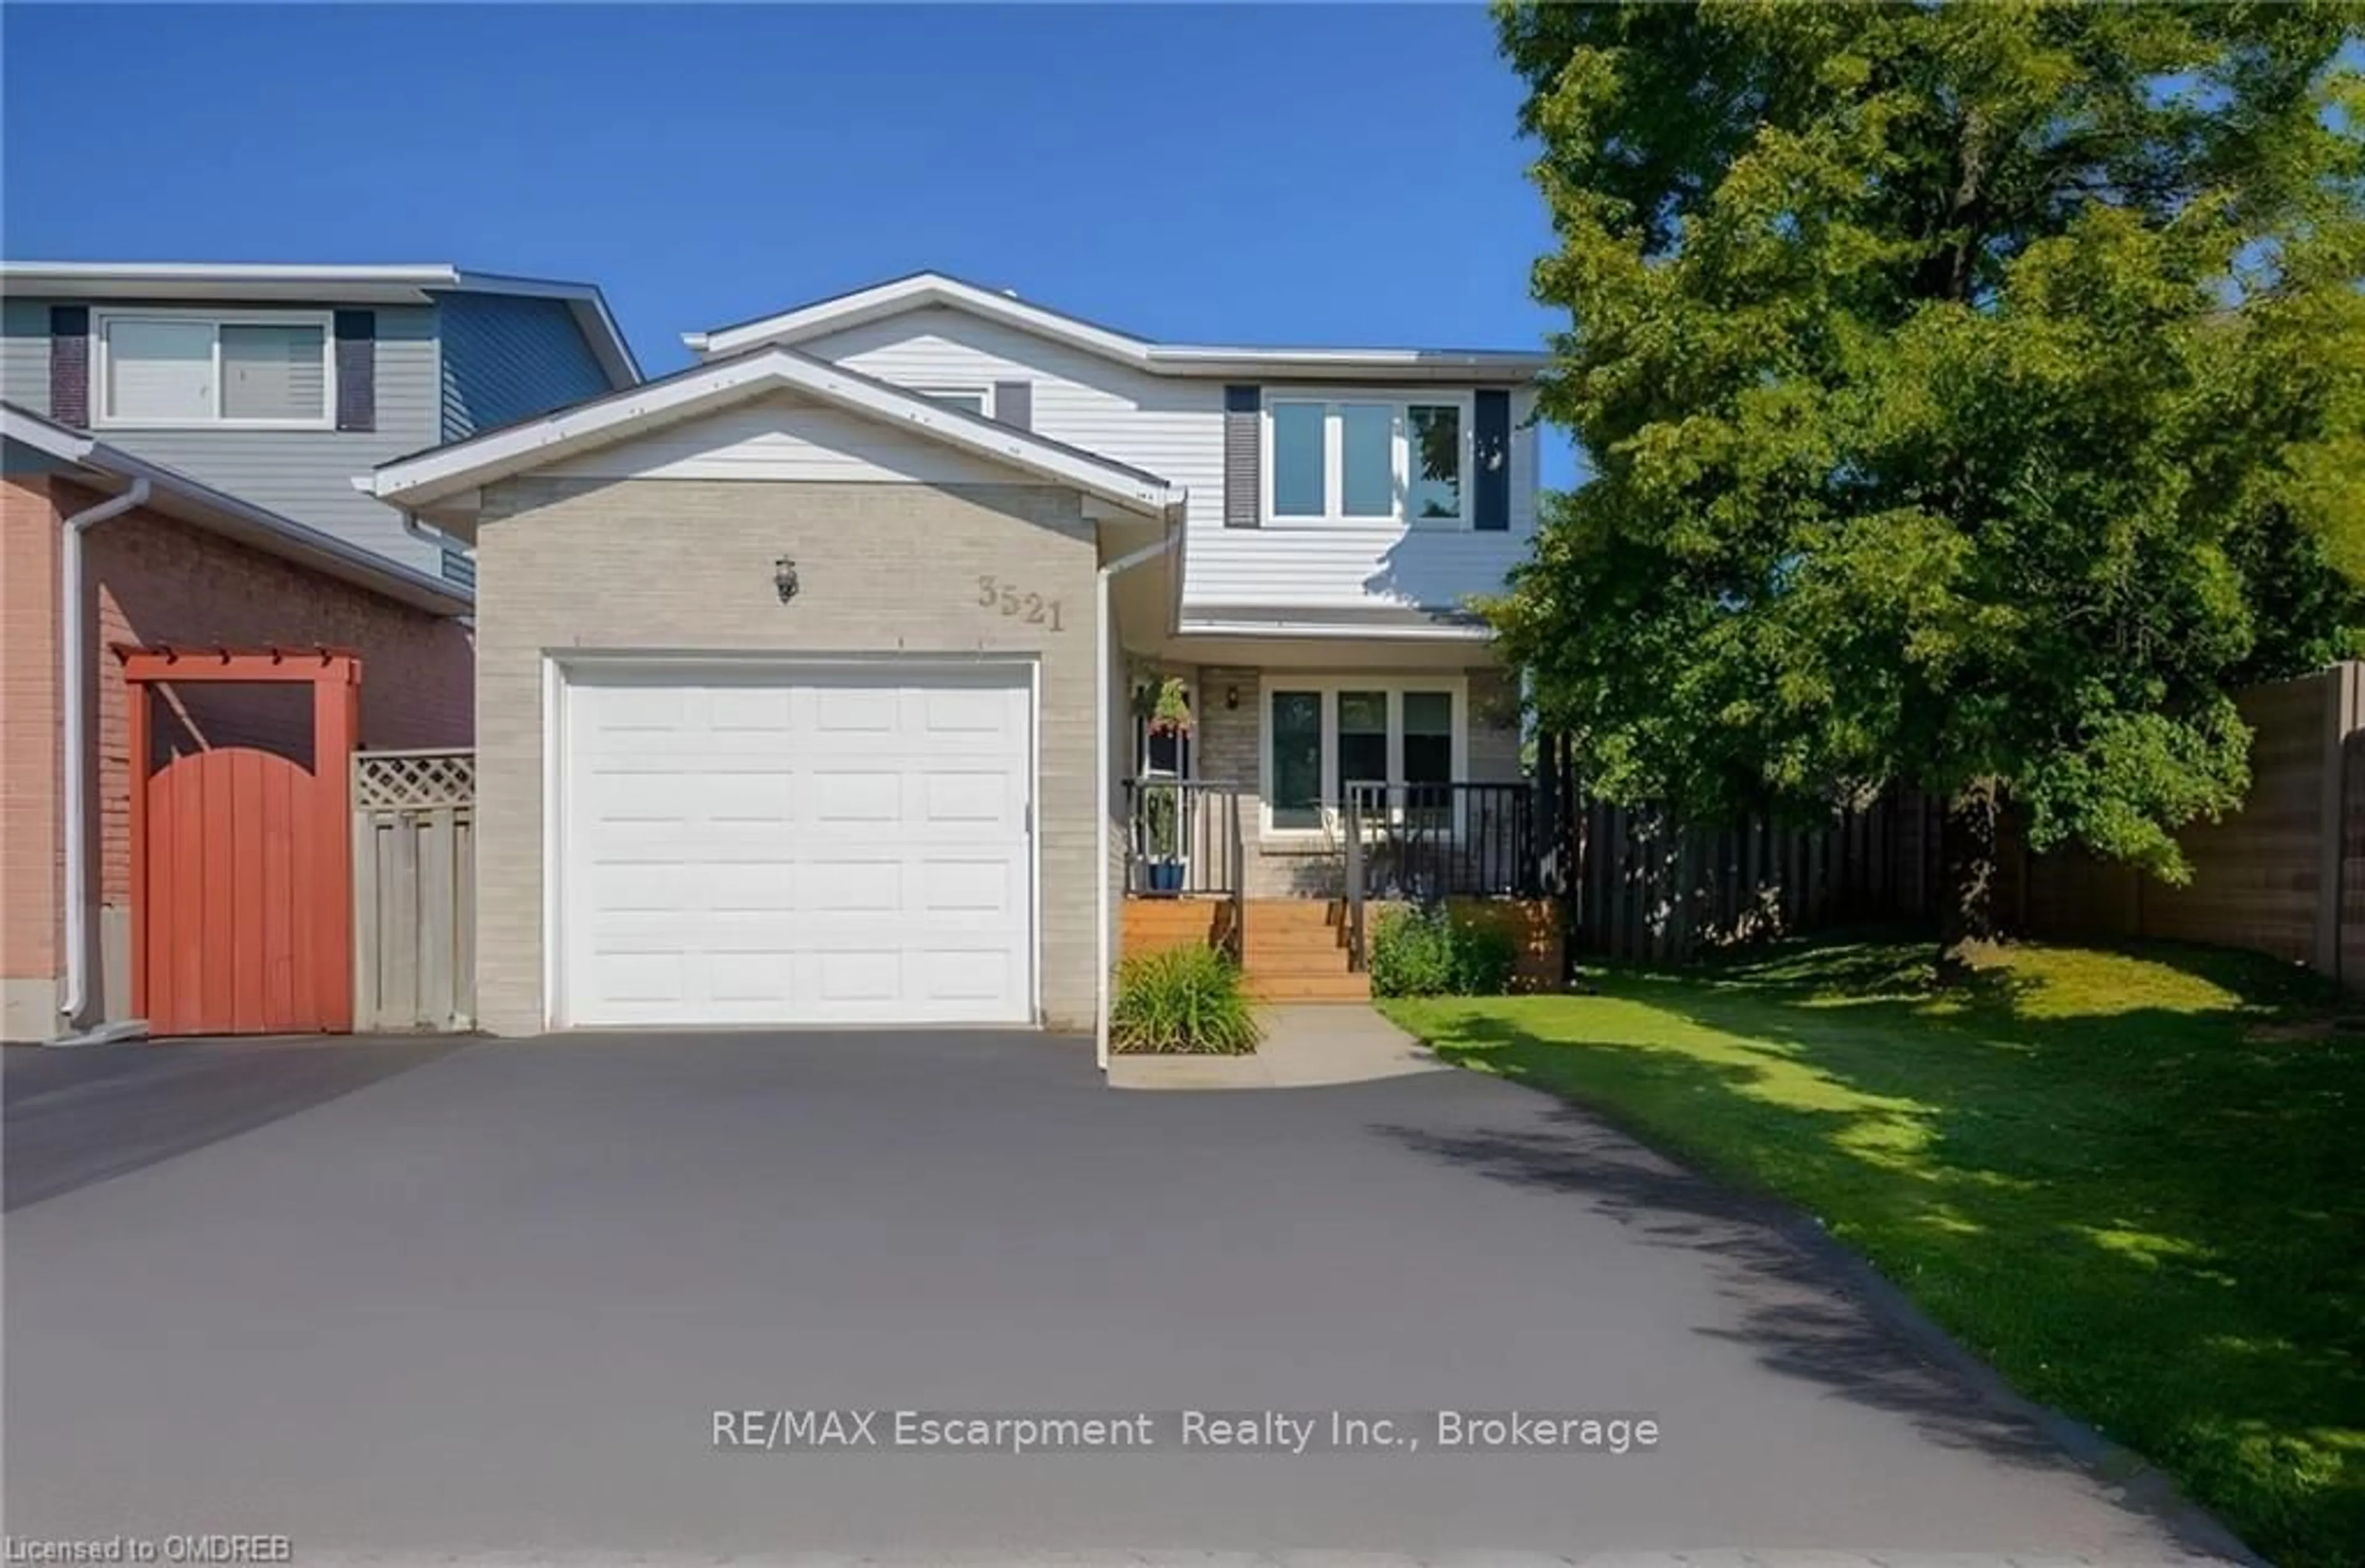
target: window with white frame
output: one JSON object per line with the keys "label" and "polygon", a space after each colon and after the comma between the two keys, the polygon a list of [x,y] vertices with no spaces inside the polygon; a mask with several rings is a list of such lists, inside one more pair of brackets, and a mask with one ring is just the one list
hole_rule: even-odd
{"label": "window with white frame", "polygon": [[1274,677],[1265,694],[1262,790],[1269,828],[1279,833],[1323,830],[1327,812],[1339,807],[1349,785],[1386,784],[1392,809],[1444,807],[1466,749],[1466,689],[1461,681],[1384,681],[1352,677],[1333,678]]}
{"label": "window with white frame", "polygon": [[117,426],[241,426],[255,428],[331,428],[333,424],[333,337],[326,313],[200,315],[174,312],[101,312],[94,322],[95,423]]}
{"label": "window with white frame", "polygon": [[1467,399],[1443,396],[1390,398],[1351,395],[1299,397],[1269,394],[1265,408],[1265,490],[1268,516],[1278,521],[1399,521],[1444,527],[1463,526],[1467,519],[1464,476],[1468,470],[1472,425]]}

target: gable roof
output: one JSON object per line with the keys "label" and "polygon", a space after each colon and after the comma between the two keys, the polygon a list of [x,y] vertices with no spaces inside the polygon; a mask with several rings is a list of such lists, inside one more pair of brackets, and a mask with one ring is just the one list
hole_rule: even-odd
{"label": "gable roof", "polygon": [[1172,375],[1375,374],[1407,379],[1517,382],[1530,380],[1550,365],[1550,356],[1539,352],[1408,348],[1289,347],[1157,342],[946,274],[927,270],[736,324],[683,335],[684,343],[699,353],[723,355],[768,342],[785,346],[911,310],[934,307],[954,309],[1156,374]]}
{"label": "gable roof", "polygon": [[934,400],[889,383],[784,347],[762,344],[740,353],[703,363],[666,377],[391,461],[353,481],[357,487],[401,509],[414,511],[509,476],[531,471],[569,455],[774,393],[794,393],[1076,488],[1127,510],[1160,517],[1180,507],[1185,492],[1155,474]]}
{"label": "gable roof", "polygon": [[407,566],[337,536],[222,492],[177,470],[126,453],[91,435],[9,403],[0,402],[0,436],[79,471],[96,487],[122,490],[132,481],[145,478],[151,487],[147,508],[248,546],[432,613],[457,616],[474,612],[474,593],[467,588]]}
{"label": "gable roof", "polygon": [[566,303],[612,386],[625,387],[641,380],[639,364],[599,288],[592,284],[468,271],[448,263],[377,264],[58,262],[0,261],[0,288],[16,297],[62,296],[83,298],[302,301],[364,304],[427,304],[440,291],[546,297]]}

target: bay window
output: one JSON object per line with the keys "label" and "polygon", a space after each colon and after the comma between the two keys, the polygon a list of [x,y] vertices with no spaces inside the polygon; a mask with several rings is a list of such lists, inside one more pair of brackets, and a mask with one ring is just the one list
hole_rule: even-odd
{"label": "bay window", "polygon": [[1466,690],[1460,679],[1376,681],[1367,678],[1275,678],[1266,690],[1262,781],[1269,831],[1284,834],[1325,832],[1327,814],[1340,809],[1350,784],[1389,784],[1391,810],[1452,812],[1451,784],[1458,776],[1466,744]]}
{"label": "bay window", "polygon": [[1266,495],[1268,515],[1276,521],[1393,521],[1457,527],[1465,521],[1464,486],[1471,426],[1464,401],[1443,396],[1392,398],[1342,395],[1336,398],[1269,394],[1265,410]]}
{"label": "bay window", "polygon": [[198,315],[137,311],[98,313],[94,324],[95,423],[104,426],[241,426],[255,428],[330,428],[333,421],[333,341],[326,314]]}

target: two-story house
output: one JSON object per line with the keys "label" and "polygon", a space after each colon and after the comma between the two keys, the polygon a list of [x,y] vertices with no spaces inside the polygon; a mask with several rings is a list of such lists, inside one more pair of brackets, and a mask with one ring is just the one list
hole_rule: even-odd
{"label": "two-story house", "polygon": [[[636,383],[635,363],[595,287],[464,272],[449,265],[353,266],[0,263],[0,1031],[8,1039],[48,1039],[119,1027],[129,1021],[130,798],[131,694],[116,657],[123,647],[339,649],[360,655],[359,739],[370,747],[467,745],[473,732],[472,567],[463,546],[404,521],[353,487],[353,476],[387,458]],[[210,686],[170,692],[175,745],[258,745],[308,763],[308,713],[264,692]]]}
{"label": "two-story house", "polygon": [[1530,413],[1540,353],[1404,349],[1289,349],[1157,342],[927,273],[687,338],[701,362],[683,373],[379,468],[376,496],[475,544],[479,574],[478,1018],[498,1032],[585,1025],[938,1021],[1079,1026],[1104,1014],[1126,902],[1160,898],[1199,921],[1246,916],[1251,949],[1269,900],[1334,899],[1355,878],[1413,892],[1509,889],[1526,821],[1516,694],[1465,600],[1497,588],[1533,535],[1536,463]]}

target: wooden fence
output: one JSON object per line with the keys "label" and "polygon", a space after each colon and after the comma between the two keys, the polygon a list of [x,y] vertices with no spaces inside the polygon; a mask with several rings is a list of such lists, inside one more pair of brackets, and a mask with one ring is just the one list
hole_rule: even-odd
{"label": "wooden fence", "polygon": [[1569,889],[1573,935],[1578,950],[1602,957],[1682,961],[1709,947],[1846,924],[1921,919],[1933,912],[1939,885],[1937,812],[1921,796],[1909,793],[1875,799],[1860,809],[1834,812],[1826,823],[1803,823],[1759,813],[1729,824],[1681,824],[1663,811],[1583,801],[1578,807]]}
{"label": "wooden fence", "polygon": [[457,1031],[474,1027],[475,755],[468,751],[385,751],[355,755],[353,768],[356,1030],[361,1032]]}
{"label": "wooden fence", "polygon": [[2365,875],[2365,666],[2352,662],[2247,691],[2238,699],[2241,714],[2253,732],[2250,787],[2242,808],[2216,823],[2196,823],[2177,834],[2193,872],[2190,882],[2175,887],[2076,850],[2033,856],[2017,841],[2005,846],[2001,908],[2010,926],[2037,935],[2173,940],[2251,949],[2307,966],[2351,984],[2365,983],[2365,898],[2356,890]]}
{"label": "wooden fence", "polygon": [[[2194,875],[2176,887],[2079,850],[2031,853],[2018,820],[2007,810],[2001,839],[1996,914],[2006,932],[2076,940],[2160,939],[2252,949],[2309,967],[2365,990],[2365,664],[2345,663],[2303,678],[2254,688],[2238,700],[2253,735],[2250,786],[2242,809],[2218,823],[2196,823],[2178,834]],[[1579,800],[1570,841],[1562,850],[1575,950],[1612,958],[1682,960],[1718,945],[1855,923],[1933,921],[1944,894],[1937,803],[1903,791],[1808,826],[1757,817],[1732,825],[1678,825],[1664,812]]]}

